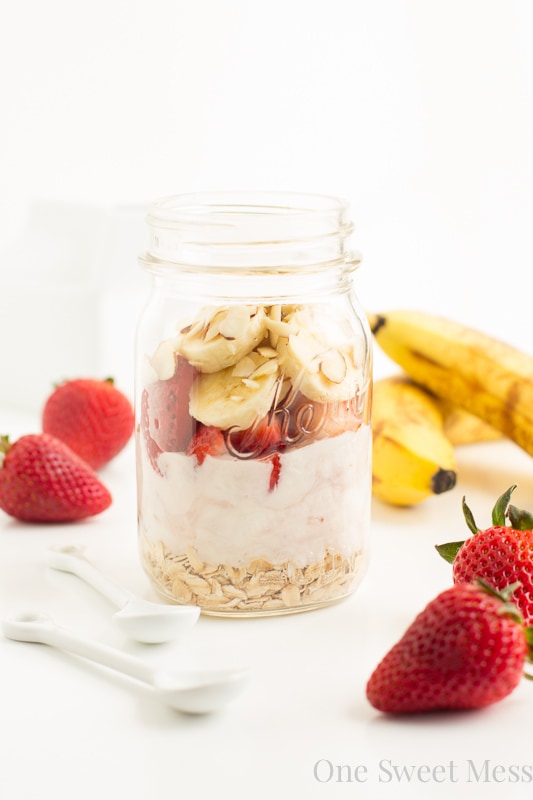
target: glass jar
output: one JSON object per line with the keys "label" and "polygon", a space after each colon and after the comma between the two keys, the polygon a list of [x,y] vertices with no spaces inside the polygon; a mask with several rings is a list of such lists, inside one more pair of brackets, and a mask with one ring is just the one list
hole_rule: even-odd
{"label": "glass jar", "polygon": [[207,614],[241,617],[304,611],[329,604],[353,593],[365,572],[371,495],[371,349],[369,328],[353,291],[353,273],[361,259],[346,247],[352,230],[346,202],[328,196],[241,192],[174,196],[157,201],[148,212],[149,244],[139,263],[152,275],[152,293],[137,330],[136,408],[139,544],[142,564],[161,595],[166,601],[198,605]]}

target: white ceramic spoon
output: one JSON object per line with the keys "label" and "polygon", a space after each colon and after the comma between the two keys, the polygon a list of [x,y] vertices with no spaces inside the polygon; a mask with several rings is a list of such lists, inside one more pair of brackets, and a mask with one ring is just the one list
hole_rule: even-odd
{"label": "white ceramic spoon", "polygon": [[3,621],[2,628],[5,637],[19,641],[46,644],[66,651],[134,678],[153,687],[159,699],[174,709],[191,714],[204,714],[214,712],[238,695],[244,687],[248,677],[248,669],[162,669],[151,665],[138,658],[106,645],[82,638],[60,627],[47,617],[37,614],[26,614]]}
{"label": "white ceramic spoon", "polygon": [[103,595],[119,610],[113,614],[113,619],[125,634],[136,641],[153,644],[174,640],[191,628],[198,620],[200,613],[199,607],[188,605],[169,605],[153,602],[139,598],[130,592],[114,584],[85,558],[81,550],[75,547],[62,547],[48,550],[48,565],[54,569],[71,573],[82,579]]}

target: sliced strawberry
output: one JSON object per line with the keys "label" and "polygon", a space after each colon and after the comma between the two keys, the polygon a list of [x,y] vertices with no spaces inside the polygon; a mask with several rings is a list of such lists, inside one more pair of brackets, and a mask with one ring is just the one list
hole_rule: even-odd
{"label": "sliced strawberry", "polygon": [[267,416],[257,422],[248,429],[231,432],[227,435],[230,451],[238,457],[241,456],[248,458],[260,458],[285,448],[281,436],[281,423],[275,416],[271,419]]}
{"label": "sliced strawberry", "polygon": [[189,456],[195,456],[198,464],[199,465],[203,464],[207,456],[213,456],[221,455],[227,452],[223,433],[218,427],[199,424],[185,452]]}
{"label": "sliced strawberry", "polygon": [[162,452],[184,452],[190,442],[195,430],[196,423],[189,413],[189,393],[197,371],[183,358],[178,356],[176,362],[176,369],[174,374],[170,379],[160,380],[146,387],[145,411],[143,415],[143,427],[147,424],[149,436]]}
{"label": "sliced strawberry", "polygon": [[272,464],[272,469],[270,474],[269,489],[270,492],[274,491],[279,482],[281,471],[281,465],[282,467],[281,459],[279,453],[274,453],[270,460]]}

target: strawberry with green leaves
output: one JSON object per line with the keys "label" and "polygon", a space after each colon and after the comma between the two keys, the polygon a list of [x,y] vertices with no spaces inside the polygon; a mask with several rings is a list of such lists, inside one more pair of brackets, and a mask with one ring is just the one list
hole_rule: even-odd
{"label": "strawberry with green leaves", "polygon": [[111,495],[93,470],[63,442],[47,434],[30,434],[21,437],[11,445],[7,436],[0,437],[0,508],[10,516],[25,522],[70,522],[99,514],[108,508],[112,501]]}
{"label": "strawberry with green leaves", "polygon": [[[439,545],[435,548],[443,558],[453,565],[453,579],[455,584],[472,582],[479,577],[498,590],[503,590],[512,583],[519,583],[513,595],[513,600],[520,610],[527,625],[533,625],[533,516],[528,512],[510,504],[510,498],[516,486],[512,485],[497,501],[492,512],[492,525],[484,530],[479,529],[469,508],[463,497],[463,511],[467,524],[473,535],[465,540]],[[508,518],[511,525],[505,524]]]}
{"label": "strawberry with green leaves", "polygon": [[523,676],[526,662],[531,660],[533,630],[525,627],[520,613],[514,603],[509,602],[514,586],[499,594],[486,583],[460,583],[438,595],[416,618],[401,638],[385,656],[371,675],[366,688],[367,698],[372,706],[383,712],[403,714],[442,710],[461,710],[481,708],[502,700],[514,690]]}
{"label": "strawberry with green leaves", "polygon": [[42,415],[42,428],[44,433],[54,436],[64,442],[94,469],[98,470],[106,464],[124,448],[133,433],[134,423],[134,414],[130,400],[117,388],[111,378],[104,380],[80,378],[66,381],[56,387],[45,403]]}

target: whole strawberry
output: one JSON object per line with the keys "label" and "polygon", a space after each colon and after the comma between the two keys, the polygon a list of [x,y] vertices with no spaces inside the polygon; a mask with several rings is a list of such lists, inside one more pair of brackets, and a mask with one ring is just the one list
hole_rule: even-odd
{"label": "whole strawberry", "polygon": [[[478,529],[472,514],[463,497],[463,512],[468,526],[474,535],[464,541],[453,542],[436,546],[438,551],[444,559],[453,564],[453,583],[473,582],[476,578],[481,578],[499,591],[504,590],[509,584],[520,583],[513,595],[513,600],[519,608],[527,625],[533,625],[533,529],[533,518],[529,513],[510,504],[510,497],[516,486],[511,486],[497,501],[492,512],[493,525],[483,530]],[[512,526],[505,525],[507,516]]]}
{"label": "whole strawberry", "polygon": [[11,445],[6,436],[0,437],[0,508],[11,516],[23,521],[34,522],[68,522],[99,514],[110,506],[112,499],[110,493],[90,467],[63,442],[47,434],[30,434],[21,437]]}
{"label": "whole strawberry", "polygon": [[522,678],[525,662],[530,653],[529,632],[524,626],[516,606],[508,601],[508,594],[499,595],[486,585],[459,584],[439,594],[417,617],[400,640],[387,654],[371,676],[366,689],[368,701],[377,709],[391,713],[411,713],[438,710],[472,709],[484,707],[501,700],[512,692]]}
{"label": "whole strawberry", "polygon": [[42,416],[42,424],[43,432],[62,440],[95,470],[100,469],[120,452],[128,442],[132,434],[134,425],[134,415],[132,406],[128,398],[116,388],[112,379],[103,380],[93,379],[73,379],[58,385],[45,403]]}

